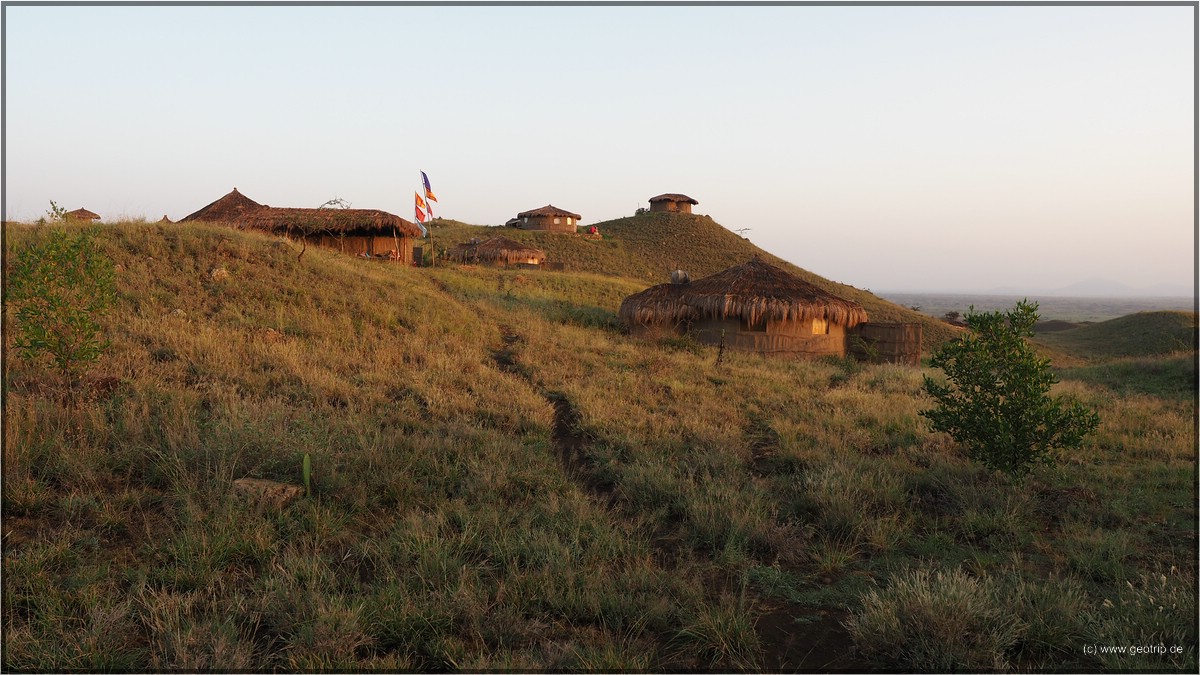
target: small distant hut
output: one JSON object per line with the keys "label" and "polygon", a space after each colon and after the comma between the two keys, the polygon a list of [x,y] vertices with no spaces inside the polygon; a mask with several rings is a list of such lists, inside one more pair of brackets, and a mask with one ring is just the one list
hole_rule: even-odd
{"label": "small distant hut", "polygon": [[692,213],[692,206],[698,204],[698,201],[686,195],[675,193],[666,193],[650,198],[650,212]]}
{"label": "small distant hut", "polygon": [[522,229],[575,233],[581,215],[550,205],[536,209],[518,213],[516,219],[508,221],[512,226]]}
{"label": "small distant hut", "polygon": [[158,223],[163,224],[172,224],[172,222],[166,214],[164,214],[162,218]]}
{"label": "small distant hut", "polygon": [[696,281],[688,281],[683,273],[672,275],[678,282],[654,286],[626,298],[619,309],[619,316],[635,335],[650,337],[665,335],[690,335],[700,342],[715,345],[723,343],[729,348],[779,356],[808,357],[846,354],[846,330],[867,320],[867,314],[861,305],[838,297],[756,257],[750,261]]}
{"label": "small distant hut", "polygon": [[80,208],[73,211],[67,212],[64,215],[67,220],[84,221],[97,221],[101,219],[101,216],[84,208]]}
{"label": "small distant hut", "polygon": [[495,237],[483,242],[468,242],[454,247],[446,253],[450,259],[465,263],[482,263],[509,266],[539,266],[545,261],[546,255],[543,250],[503,237]]}
{"label": "small distant hut", "polygon": [[182,219],[180,222],[204,221],[226,224],[242,229],[252,229],[278,235],[295,236],[315,245],[336,249],[349,254],[376,257],[391,257],[404,262],[412,262],[414,240],[421,235],[419,228],[413,223],[388,212],[372,209],[307,208],[281,208],[262,205],[244,196],[235,188],[229,194]]}

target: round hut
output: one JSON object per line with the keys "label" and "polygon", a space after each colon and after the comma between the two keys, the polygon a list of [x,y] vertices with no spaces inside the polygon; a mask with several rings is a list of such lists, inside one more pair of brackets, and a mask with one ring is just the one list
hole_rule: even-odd
{"label": "round hut", "polygon": [[716,345],[724,343],[729,348],[778,356],[809,357],[847,354],[847,330],[867,320],[866,311],[857,303],[840,298],[756,257],[748,262],[695,281],[686,281],[684,275],[679,275],[680,282],[657,285],[625,298],[619,310],[619,316],[635,335],[650,337],[673,334],[693,336],[699,342]]}
{"label": "round hut", "polygon": [[547,205],[538,209],[518,213],[515,221],[508,221],[519,229],[575,233],[577,224],[581,218],[580,215],[551,205]]}
{"label": "round hut", "polygon": [[73,211],[67,212],[63,215],[67,220],[85,221],[97,221],[101,219],[101,216],[84,208],[80,208]]}
{"label": "round hut", "polygon": [[692,213],[692,206],[698,204],[698,201],[686,195],[675,193],[666,193],[650,198],[650,212]]}
{"label": "round hut", "polygon": [[503,237],[494,237],[484,242],[470,242],[458,245],[448,251],[447,256],[453,260],[465,263],[481,263],[508,266],[539,266],[545,261],[546,255],[543,250]]}
{"label": "round hut", "polygon": [[252,200],[240,193],[235,186],[231,192],[180,220],[181,223],[186,222],[199,221],[232,224],[239,223],[243,215],[267,207]]}

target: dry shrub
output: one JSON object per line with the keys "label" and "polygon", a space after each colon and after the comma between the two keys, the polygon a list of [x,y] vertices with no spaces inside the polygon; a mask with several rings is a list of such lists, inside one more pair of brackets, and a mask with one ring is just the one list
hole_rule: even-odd
{"label": "dry shrub", "polygon": [[1008,666],[1006,652],[1015,644],[1023,629],[1020,620],[1008,610],[995,584],[987,578],[973,578],[960,570],[932,572],[922,569],[896,577],[888,588],[867,593],[861,610],[850,617],[845,624],[860,652],[867,658],[911,672],[941,672],[1003,670]]}

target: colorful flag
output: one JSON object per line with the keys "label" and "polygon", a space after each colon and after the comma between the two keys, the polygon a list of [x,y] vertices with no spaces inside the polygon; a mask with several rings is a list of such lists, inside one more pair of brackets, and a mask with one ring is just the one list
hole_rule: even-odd
{"label": "colorful flag", "polygon": [[423,223],[426,219],[426,215],[424,211],[425,204],[419,194],[414,193],[415,195],[415,216],[418,223]]}
{"label": "colorful flag", "polygon": [[429,180],[425,172],[421,171],[421,173],[426,199],[433,202],[437,202],[438,201],[431,189]]}

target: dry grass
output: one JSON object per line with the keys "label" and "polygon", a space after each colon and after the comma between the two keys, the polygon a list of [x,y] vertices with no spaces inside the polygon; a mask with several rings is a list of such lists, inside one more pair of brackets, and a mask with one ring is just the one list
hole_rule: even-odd
{"label": "dry grass", "polygon": [[[763,636],[759,618],[779,607],[862,613],[872,588],[895,588],[921,568],[961,569],[1016,598],[1000,607],[1025,627],[999,647],[976,650],[1005,660],[965,660],[930,652],[928,663],[998,664],[1025,669],[1088,669],[1110,665],[1082,654],[1074,640],[1151,624],[1129,588],[1160,597],[1141,581],[1175,567],[1167,591],[1179,608],[1146,633],[1194,643],[1186,580],[1194,577],[1194,399],[1146,393],[1117,397],[1090,372],[1059,386],[1098,409],[1105,424],[1080,452],[1017,487],[964,461],[949,441],[919,423],[921,369],[836,360],[780,362],[733,352],[718,369],[712,349],[628,339],[614,318],[621,300],[644,282],[596,274],[411,268],[373,264],[314,248],[305,254],[265,237],[208,227],[128,224],[106,227],[102,245],[119,265],[120,304],[108,327],[114,346],[91,376],[117,378],[77,406],[66,407],[39,389],[40,370],[18,357],[4,360],[4,667],[15,670],[189,670],[213,667],[259,670],[571,670],[756,669],[789,657]],[[248,476],[298,483],[303,453],[313,456],[313,495],[278,513],[242,509],[229,497],[232,480]],[[6,257],[19,250],[25,230],[9,227]],[[884,668],[911,662],[884,655]],[[1068,614],[1098,618],[1063,624]]]}

